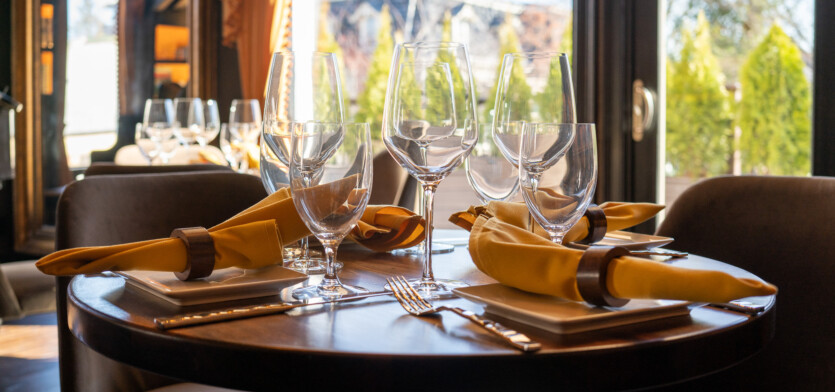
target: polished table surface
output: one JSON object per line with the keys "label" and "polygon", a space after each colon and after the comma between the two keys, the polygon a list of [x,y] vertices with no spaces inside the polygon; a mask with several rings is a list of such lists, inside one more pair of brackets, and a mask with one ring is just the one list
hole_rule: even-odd
{"label": "polished table surface", "polygon": [[[75,277],[69,288],[69,323],[74,335],[93,349],[115,360],[182,380],[240,389],[264,390],[343,386],[368,390],[416,389],[420,385],[440,390],[501,389],[632,389],[678,382],[729,367],[758,352],[774,334],[775,297],[765,297],[768,309],[756,317],[708,307],[694,307],[690,315],[579,334],[559,335],[497,317],[487,315],[543,344],[542,350],[532,354],[519,353],[455,314],[419,318],[408,315],[391,297],[377,297],[354,302],[295,309],[287,313],[163,331],[154,328],[153,318],[236,305],[280,300],[279,296],[243,301],[180,308],[128,287],[121,276],[105,274]],[[422,265],[420,258],[369,252],[347,243],[337,255],[346,264],[340,275],[343,281],[378,291],[391,274],[419,277]],[[436,277],[461,279],[473,285],[496,282],[476,269],[465,246],[460,246],[452,253],[433,256]],[[750,273],[717,261],[693,255],[669,262],[682,266],[723,270],[737,276],[754,277]],[[482,306],[456,297],[442,302],[483,313]]]}

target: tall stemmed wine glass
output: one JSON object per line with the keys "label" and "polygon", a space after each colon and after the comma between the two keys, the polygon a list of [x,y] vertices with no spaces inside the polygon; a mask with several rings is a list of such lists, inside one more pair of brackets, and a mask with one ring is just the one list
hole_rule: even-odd
{"label": "tall stemmed wine glass", "polygon": [[290,171],[291,192],[296,209],[307,226],[323,245],[327,261],[325,274],[320,284],[313,286],[307,286],[294,290],[293,296],[298,299],[318,298],[333,299],[349,294],[367,292],[364,288],[342,284],[338,277],[335,263],[337,246],[352,229],[366,208],[371,191],[372,177],[372,153],[369,127],[367,123],[339,124],[335,127],[307,122],[308,131],[302,132],[300,127],[296,127],[292,133]]}
{"label": "tall stemmed wine glass", "polygon": [[162,164],[167,164],[173,155],[177,145],[174,135],[174,129],[179,126],[174,117],[174,109],[172,100],[168,99],[148,99],[145,104],[143,120],[143,125],[145,132],[151,139],[155,147],[155,155],[161,158]]}
{"label": "tall stemmed wine glass", "polygon": [[400,44],[396,46],[390,71],[383,117],[383,137],[385,145],[395,160],[420,182],[426,199],[423,214],[428,228],[425,243],[423,278],[410,282],[429,296],[445,294],[457,287],[466,286],[464,282],[440,279],[435,279],[432,267],[432,237],[434,196],[438,184],[458,166],[463,162],[477,141],[476,99],[467,48],[464,44],[449,42],[420,42]]}
{"label": "tall stemmed wine glass", "polygon": [[479,140],[465,161],[467,180],[475,191],[481,202],[485,204],[491,201],[508,201],[518,194],[518,169],[505,159],[492,137],[492,124],[479,124]]}
{"label": "tall stemmed wine glass", "polygon": [[561,244],[565,234],[584,214],[593,196],[597,178],[597,155],[595,125],[569,123],[556,124],[551,123],[527,126],[524,131],[520,153],[519,179],[521,191],[526,204],[533,217],[548,233],[553,242]]}
{"label": "tall stemmed wine glass", "polygon": [[[340,78],[336,59],[333,53],[315,52],[294,52],[286,51],[274,53],[271,61],[264,106],[262,136],[268,143],[276,157],[286,166],[290,166],[290,147],[291,135],[296,127],[306,130],[305,123],[340,124],[344,122],[344,113]],[[324,273],[326,268],[323,257],[313,257],[310,252],[307,239],[302,239],[302,255],[291,263],[290,267],[305,273]]]}
{"label": "tall stemmed wine glass", "polygon": [[186,147],[197,142],[197,138],[205,132],[205,123],[203,105],[203,101],[199,98],[175,98],[173,102],[175,113],[175,121],[180,125],[174,129],[174,133],[184,147]]}
{"label": "tall stemmed wine glass", "polygon": [[218,136],[221,125],[219,114],[219,108],[217,102],[212,99],[203,100],[203,116],[205,124],[204,128],[204,132],[196,136],[196,140],[200,147],[205,148],[213,140]]}
{"label": "tall stemmed wine glass", "polygon": [[[498,79],[496,96],[493,111],[493,139],[506,159],[518,169],[521,137],[527,123],[576,123],[575,97],[568,56],[564,53],[550,52],[505,53]],[[533,220],[529,215],[528,220],[529,230],[532,230]]]}

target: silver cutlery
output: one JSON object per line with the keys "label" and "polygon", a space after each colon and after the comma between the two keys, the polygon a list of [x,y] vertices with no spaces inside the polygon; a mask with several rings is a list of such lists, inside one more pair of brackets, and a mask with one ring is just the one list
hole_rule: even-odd
{"label": "silver cutlery", "polygon": [[154,318],[154,324],[158,329],[165,330],[184,327],[266,315],[282,313],[292,309],[309,306],[357,300],[372,297],[393,294],[389,291],[379,291],[366,293],[350,295],[332,299],[320,298],[315,298],[302,302],[277,302],[262,304],[239,307],[232,307],[218,310],[192,313],[168,317]]}
{"label": "silver cutlery", "polygon": [[503,326],[500,324],[481,317],[473,312],[461,308],[455,307],[443,306],[433,307],[425,300],[421,296],[402,276],[387,278],[388,285],[403,308],[409,313],[418,317],[430,315],[443,311],[450,311],[474,323],[490,333],[502,339],[503,341],[524,352],[533,352],[541,349],[541,344],[533,341],[525,335],[516,331]]}

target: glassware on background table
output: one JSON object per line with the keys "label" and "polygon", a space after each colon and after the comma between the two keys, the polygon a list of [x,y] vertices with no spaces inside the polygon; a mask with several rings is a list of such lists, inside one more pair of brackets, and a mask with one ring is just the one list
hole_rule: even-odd
{"label": "glassware on background table", "polygon": [[[344,112],[339,71],[334,53],[320,52],[299,52],[285,51],[274,53],[271,60],[264,105],[262,133],[275,154],[284,165],[289,166],[291,130],[296,123],[304,130],[303,123],[323,123],[338,124],[344,122]],[[309,242],[306,237],[302,242],[303,255],[293,262],[290,268],[303,267],[297,271],[308,273],[325,273],[325,258],[316,257],[309,247]]]}
{"label": "glassware on background table", "polygon": [[175,98],[173,101],[175,114],[174,117],[179,126],[174,128],[174,133],[184,147],[197,143],[197,137],[203,133],[205,129],[205,124],[203,108],[203,101],[199,98]]}
{"label": "glassware on background table", "polygon": [[146,99],[143,121],[143,127],[155,146],[156,156],[160,157],[162,164],[168,163],[178,145],[174,133],[174,129],[179,126],[174,117],[174,111],[173,102],[169,99]]}
{"label": "glassware on background table", "polygon": [[221,121],[219,115],[219,110],[217,102],[211,98],[207,100],[203,100],[203,116],[205,124],[204,132],[196,136],[197,143],[203,148],[207,147],[209,143],[217,137],[219,133],[221,125]]}
{"label": "glassware on background table", "polygon": [[154,143],[151,139],[142,123],[137,123],[135,126],[135,139],[134,143],[139,151],[143,158],[147,160],[149,165],[153,165],[154,160],[159,152],[156,148]]}
{"label": "glassware on background table", "polygon": [[595,124],[547,124],[528,124],[525,129],[520,150],[519,176],[521,193],[533,217],[548,233],[553,242],[560,244],[566,232],[582,217],[591,201],[596,186],[597,174],[597,153]]}
{"label": "glassware on background table", "polygon": [[254,99],[236,99],[231,102],[228,126],[235,131],[243,138],[250,141],[257,141],[261,131],[262,121],[260,104],[258,100]]}
{"label": "glassware on background table", "polygon": [[438,184],[458,166],[462,163],[477,141],[476,101],[468,53],[465,45],[451,42],[403,43],[396,46],[390,72],[383,118],[383,140],[392,157],[421,183],[426,200],[423,215],[426,220],[426,251],[423,256],[424,266],[422,278],[409,282],[428,296],[443,295],[458,287],[466,286],[465,282],[440,279],[435,279],[432,267],[432,236],[434,195]]}
{"label": "glassware on background table", "polygon": [[290,171],[291,192],[295,206],[301,218],[324,247],[327,261],[325,275],[319,285],[302,287],[293,291],[293,296],[298,299],[320,298],[335,299],[348,294],[369,292],[364,288],[342,284],[338,278],[335,263],[337,246],[352,229],[366,208],[371,191],[372,177],[372,148],[368,123],[322,124],[308,123],[308,132],[293,131]]}
{"label": "glassware on background table", "polygon": [[491,201],[510,201],[518,192],[518,169],[504,157],[497,144],[492,139],[492,124],[479,124],[479,140],[465,161],[467,180],[475,191],[482,203],[486,204]]}
{"label": "glassware on background table", "polygon": [[251,142],[244,137],[236,128],[231,128],[226,124],[221,124],[219,145],[224,157],[231,168],[237,172],[242,173],[247,173],[249,169],[249,146]]}

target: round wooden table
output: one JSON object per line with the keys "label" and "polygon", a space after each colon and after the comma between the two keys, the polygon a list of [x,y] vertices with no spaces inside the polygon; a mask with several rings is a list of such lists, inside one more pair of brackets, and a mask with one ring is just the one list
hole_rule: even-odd
{"label": "round wooden table", "polygon": [[[199,383],[246,390],[301,390],[340,387],[367,390],[423,389],[438,390],[515,390],[568,389],[600,390],[631,389],[678,382],[732,366],[759,351],[773,337],[775,320],[774,297],[766,297],[767,311],[754,316],[707,307],[694,308],[689,315],[584,333],[559,335],[488,315],[544,344],[541,351],[531,354],[518,352],[454,314],[420,318],[406,314],[391,297],[379,297],[353,302],[296,309],[287,313],[163,331],[155,329],[152,318],[228,306],[229,303],[180,308],[128,287],[120,275],[77,276],[69,286],[69,324],[74,335],[91,348],[115,360],[167,376]],[[340,275],[344,281],[378,291],[385,283],[385,277],[398,274],[416,278],[421,272],[420,258],[368,252],[352,246],[343,246],[337,256],[346,264]],[[473,285],[496,282],[475,268],[465,247],[458,247],[453,253],[434,256],[436,277],[461,279]],[[692,256],[672,262],[686,267],[719,269],[738,276],[754,277],[750,273],[711,259]],[[443,302],[483,313],[482,306],[457,297]],[[259,300],[279,300],[279,296]]]}

